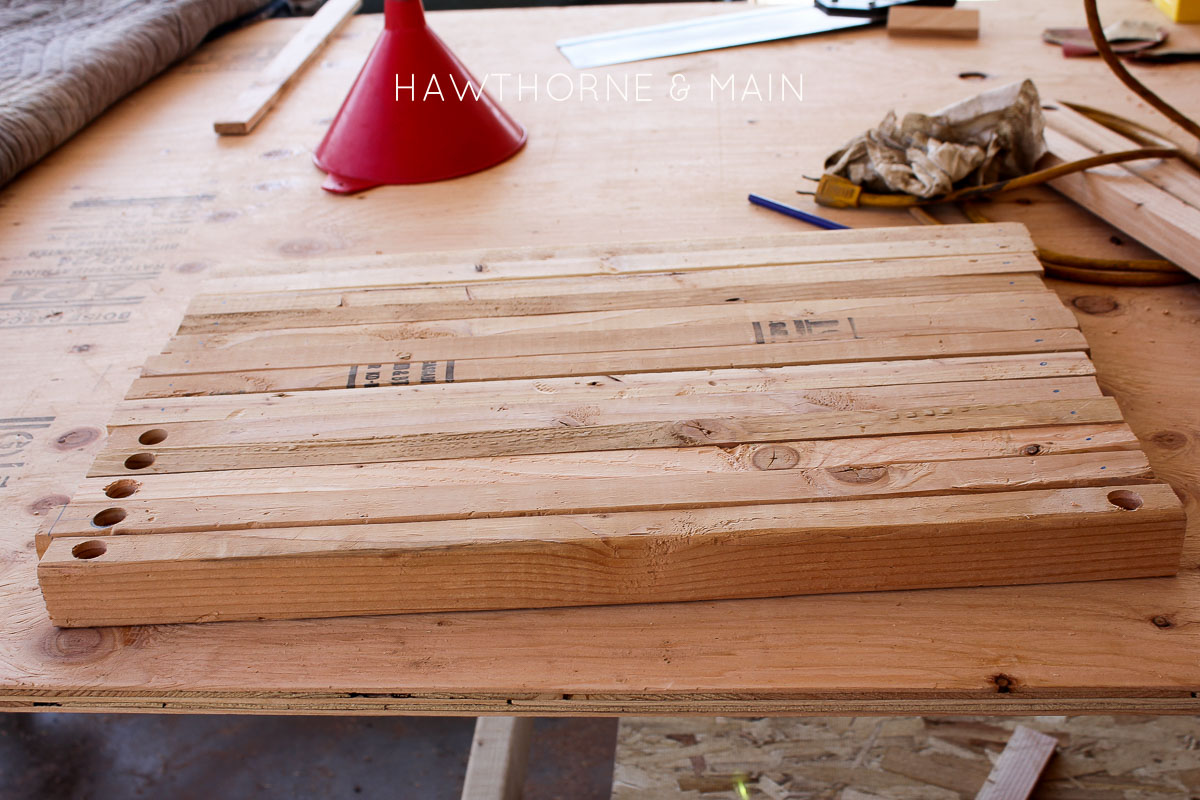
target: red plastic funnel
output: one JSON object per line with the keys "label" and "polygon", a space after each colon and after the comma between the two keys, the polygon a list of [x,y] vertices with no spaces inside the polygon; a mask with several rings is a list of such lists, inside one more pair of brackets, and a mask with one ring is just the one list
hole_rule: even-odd
{"label": "red plastic funnel", "polygon": [[322,187],[330,192],[351,193],[384,184],[408,184],[450,179],[490,167],[514,155],[525,144],[526,132],[485,91],[465,67],[427,25],[421,0],[385,0],[385,27],[313,158],[317,166],[329,174]]}

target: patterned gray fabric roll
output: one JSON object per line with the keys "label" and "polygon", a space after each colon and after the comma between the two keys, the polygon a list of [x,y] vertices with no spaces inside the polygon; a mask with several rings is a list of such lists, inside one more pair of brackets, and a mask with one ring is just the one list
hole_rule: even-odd
{"label": "patterned gray fabric roll", "polygon": [[65,141],[116,101],[192,51],[214,27],[263,6],[266,0],[0,0],[0,186]]}

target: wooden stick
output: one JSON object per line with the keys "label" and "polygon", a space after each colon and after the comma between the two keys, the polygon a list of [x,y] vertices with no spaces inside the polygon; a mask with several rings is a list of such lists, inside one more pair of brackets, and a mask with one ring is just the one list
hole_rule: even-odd
{"label": "wooden stick", "polygon": [[[1134,172],[1116,165],[1063,176],[1052,181],[1049,185],[1195,276],[1200,277],[1200,209],[1192,206],[1170,193],[1159,188]],[[1070,161],[1095,155],[1094,151],[1054,129],[1047,129],[1045,133],[1050,152],[1057,161]]]}
{"label": "wooden stick", "polygon": [[135,478],[92,477],[83,481],[72,502],[108,503],[132,497],[143,500],[301,491],[316,486],[325,491],[362,491],[403,487],[450,485],[462,486],[585,478],[622,477],[631,481],[641,478],[691,474],[723,474],[765,470],[866,468],[917,462],[1138,450],[1138,441],[1127,425],[1105,424],[840,439],[738,445],[732,448],[706,447],[567,453],[305,467],[264,468],[254,471],[252,482],[241,469],[197,473],[140,475]]}
{"label": "wooden stick", "polygon": [[479,485],[443,485],[333,491],[297,486],[295,491],[166,500],[127,500],[71,503],[56,519],[48,535],[149,534],[486,518],[554,514],[585,514],[860,499],[876,496],[913,496],[1147,482],[1152,476],[1144,455],[1136,451],[915,463],[858,468],[770,470],[729,474],[643,477],[575,478],[540,482]]}
{"label": "wooden stick", "polygon": [[[594,310],[604,308],[605,298],[639,295],[647,300],[682,305],[721,304],[734,295],[746,302],[780,300],[812,284],[842,281],[851,282],[884,278],[1013,274],[1039,274],[1041,266],[1025,252],[982,254],[971,258],[939,255],[925,259],[879,259],[679,270],[660,269],[646,273],[551,277],[432,284],[364,286],[294,292],[203,294],[192,300],[187,313],[197,315],[341,308],[345,306],[445,304],[453,309],[463,303],[480,305],[526,300],[513,314],[557,313],[563,309],[539,310],[535,304],[589,298],[590,308],[567,310]],[[870,297],[868,293],[856,292],[846,297]],[[816,299],[806,291],[796,299]],[[632,302],[631,308],[648,307]],[[948,294],[946,290],[929,294]]]}
{"label": "wooden stick", "polygon": [[877,386],[1034,379],[1094,375],[1094,366],[1084,353],[1068,352],[934,358],[905,361],[864,362],[740,369],[698,370],[663,373],[627,373],[617,376],[597,374],[562,378],[511,379],[503,381],[385,387],[366,393],[356,390],[134,399],[121,402],[110,422],[111,427],[142,425],[152,427],[171,422],[294,417],[298,416],[383,413],[402,414],[414,407],[477,405],[496,406],[519,402],[528,405],[570,401],[589,403],[612,399],[639,399],[668,396],[822,390]]}
{"label": "wooden stick", "polygon": [[[1060,101],[1053,108],[1045,112],[1046,126],[1067,136],[1096,153],[1106,153],[1132,149],[1139,144],[1076,111]],[[1181,159],[1165,159],[1126,162],[1121,168],[1139,176],[1191,206],[1200,209],[1200,174]]]}
{"label": "wooden stick", "polygon": [[235,273],[227,271],[206,283],[205,293],[219,295],[335,290],[351,287],[492,283],[501,280],[733,269],[769,265],[790,265],[859,260],[940,258],[953,255],[975,258],[981,256],[1032,253],[1035,248],[1026,228],[1018,223],[941,225],[936,228],[893,227],[831,232],[810,231],[685,240],[624,242],[617,245],[583,244],[548,247],[496,247],[465,250],[322,257],[321,271],[299,272],[276,260],[250,261]]}
{"label": "wooden stick", "polygon": [[479,717],[477,720],[461,796],[462,800],[520,800],[526,772],[533,721],[531,717]]}
{"label": "wooden stick", "polygon": [[328,0],[273,59],[258,78],[238,96],[231,108],[221,114],[213,124],[214,132],[223,135],[245,135],[252,131],[275,103],[294,77],[308,65],[331,37],[355,12],[361,5],[361,0]]}
{"label": "wooden stick", "polygon": [[351,290],[290,296],[203,297],[195,299],[178,331],[185,334],[357,324],[521,316],[724,304],[747,301],[803,301],[857,297],[911,296],[1038,289],[1045,290],[1038,281],[1015,282],[1017,277],[1041,275],[1041,265],[1026,254],[1004,255],[991,269],[967,259],[908,261],[895,265],[851,265],[841,268],[818,265],[791,269],[786,278],[764,280],[756,274],[753,281],[703,280],[704,275],[596,276],[568,281],[503,281],[474,285]]}
{"label": "wooden stick", "polygon": [[[367,322],[311,327],[285,327],[221,332],[219,325],[199,333],[181,333],[170,339],[163,351],[167,353],[196,353],[210,349],[231,350],[242,347],[253,348],[288,342],[305,347],[357,332],[361,336],[360,343],[450,337],[477,337],[587,329],[595,331],[620,330],[655,327],[670,319],[673,324],[683,324],[687,318],[701,323],[716,320],[750,320],[764,315],[821,316],[833,311],[862,316],[868,311],[878,313],[902,302],[895,294],[888,296],[859,296],[852,298],[812,298],[781,300],[778,291],[761,298],[754,294],[723,291],[715,305],[662,307],[651,309],[623,309],[502,317],[481,317],[445,320]],[[962,305],[1006,307],[1006,303],[1048,305],[1059,302],[1038,276],[1027,274],[1003,274],[966,279],[949,278],[925,296],[904,295],[903,303],[912,305],[911,313],[961,313],[964,309],[946,306],[950,298],[959,298]]]}
{"label": "wooden stick", "polygon": [[[876,339],[853,338],[843,341],[784,341],[765,347],[758,344],[525,356],[506,358],[361,363],[336,366],[142,377],[135,381],[127,395],[127,399],[255,392],[296,392],[530,378],[549,378],[592,374],[615,375],[637,372],[673,372],[708,368],[720,369],[988,355],[1020,354],[1085,350],[1087,344],[1076,328],[1063,329],[915,335]],[[843,327],[853,336],[853,327],[848,321]]]}
{"label": "wooden stick", "polygon": [[833,411],[890,411],[898,408],[945,405],[969,397],[982,404],[1001,405],[1042,401],[1101,398],[1102,394],[1095,378],[1090,377],[885,385],[847,389],[832,393],[782,390],[736,393],[658,394],[645,397],[627,397],[617,392],[582,403],[569,398],[523,403],[516,395],[500,394],[489,402],[486,396],[472,396],[448,409],[438,402],[400,402],[387,407],[364,408],[360,413],[333,415],[310,409],[301,414],[159,424],[152,427],[126,426],[111,428],[105,450],[114,454],[161,450],[162,446],[187,447],[198,445],[308,441],[356,438],[367,439],[381,434],[458,433],[487,430],[520,430],[641,422],[688,417],[734,418],[747,415],[821,415]]}
{"label": "wooden stick", "polygon": [[53,539],[39,564],[39,579],[53,624],[64,627],[175,622],[672,601],[909,588],[1009,584],[1165,575],[1177,571],[1184,530],[1183,508],[1169,485],[1151,484],[1134,487],[1099,487],[709,509],[239,531],[208,535],[166,534]]}
{"label": "wooden stick", "polygon": [[898,309],[895,297],[837,301],[752,303],[657,309],[644,311],[564,313],[541,316],[310,328],[225,335],[221,341],[195,334],[176,338],[162,355],[150,357],[142,370],[145,376],[290,368],[347,364],[522,356],[822,340],[826,341],[923,334],[1022,330],[1075,327],[1074,317],[1051,293],[1040,291],[1033,295],[1017,292],[913,298]]}
{"label": "wooden stick", "polygon": [[1120,423],[1120,410],[1110,397],[999,405],[978,404],[930,405],[883,411],[858,411],[655,420],[599,425],[552,425],[534,428],[487,428],[450,432],[392,433],[383,428],[371,435],[345,438],[301,436],[289,441],[246,441],[188,446],[148,445],[135,454],[107,447],[94,462],[88,476],[123,476],[163,472],[190,472],[237,468],[276,467],[516,455],[610,449],[643,449],[686,446],[733,445],[744,443],[1036,427],[1065,424]]}
{"label": "wooden stick", "polygon": [[1044,768],[1054,754],[1058,744],[1057,739],[1022,725],[1018,725],[980,791],[976,794],[976,800],[1027,800],[1033,792]]}

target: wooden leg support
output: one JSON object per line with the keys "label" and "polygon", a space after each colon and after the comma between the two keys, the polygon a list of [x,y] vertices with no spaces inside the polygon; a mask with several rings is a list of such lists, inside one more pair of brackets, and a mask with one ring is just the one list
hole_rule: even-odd
{"label": "wooden leg support", "polygon": [[462,792],[462,800],[517,800],[521,797],[526,771],[533,720],[527,717],[478,717]]}

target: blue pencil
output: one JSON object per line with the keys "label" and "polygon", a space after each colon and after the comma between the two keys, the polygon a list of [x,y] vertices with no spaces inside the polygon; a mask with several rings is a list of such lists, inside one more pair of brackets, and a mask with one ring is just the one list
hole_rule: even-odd
{"label": "blue pencil", "polygon": [[827,230],[848,229],[849,226],[776,202],[756,194],[749,194],[748,198],[751,203],[770,209]]}

